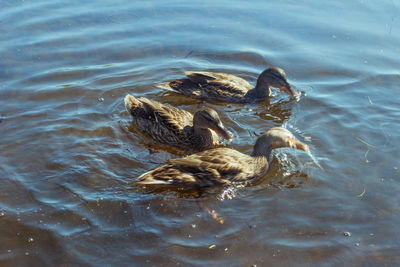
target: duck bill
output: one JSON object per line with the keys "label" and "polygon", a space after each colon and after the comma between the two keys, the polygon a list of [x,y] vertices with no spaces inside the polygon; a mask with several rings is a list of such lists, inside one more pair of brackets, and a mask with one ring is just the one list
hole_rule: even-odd
{"label": "duck bill", "polygon": [[308,145],[301,142],[297,140],[294,140],[294,144],[295,143],[297,149],[304,151],[308,153],[310,153],[309,147]]}
{"label": "duck bill", "polygon": [[281,92],[285,92],[289,94],[292,97],[296,97],[298,94],[297,93],[291,85],[287,83],[287,84],[279,88]]}
{"label": "duck bill", "polygon": [[221,124],[220,125],[219,124],[215,130],[217,134],[221,136],[228,141],[231,142],[234,136],[232,132],[227,129]]}

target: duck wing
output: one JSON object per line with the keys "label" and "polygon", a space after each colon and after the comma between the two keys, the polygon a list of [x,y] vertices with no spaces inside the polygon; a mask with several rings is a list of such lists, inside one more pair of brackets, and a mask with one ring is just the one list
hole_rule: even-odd
{"label": "duck wing", "polygon": [[[202,187],[225,184],[229,184],[237,182],[245,182],[259,176],[261,172],[255,168],[259,167],[254,164],[254,159],[250,156],[241,153],[235,150],[227,148],[217,148],[191,155],[187,157],[174,159],[169,160],[165,165],[150,171],[142,175],[138,178],[137,182],[141,184],[168,184],[177,186],[192,187]],[[265,168],[268,169],[268,164]]]}
{"label": "duck wing", "polygon": [[157,101],[152,100],[142,97],[137,98],[143,105],[143,111],[146,118],[156,124],[161,125],[173,131],[182,131],[185,126],[192,125],[193,121],[193,115],[189,112],[167,105],[161,103]]}
{"label": "duck wing", "polygon": [[128,94],[125,98],[125,104],[126,108],[130,113],[138,129],[150,135],[151,137],[160,142],[180,146],[186,146],[190,145],[190,140],[187,139],[186,132],[184,129],[188,129],[188,127],[192,126],[193,120],[192,114],[188,112],[171,106],[165,105],[159,102],[142,97],[136,98]]}
{"label": "duck wing", "polygon": [[230,74],[209,72],[201,72],[185,71],[184,73],[188,78],[192,82],[196,84],[200,87],[201,94],[206,98],[225,99],[232,98],[236,98],[241,99],[247,92],[249,90],[253,88],[247,81],[242,78]]}
{"label": "duck wing", "polygon": [[193,82],[198,83],[203,85],[209,83],[213,83],[228,84],[232,87],[236,87],[241,90],[246,92],[251,89],[253,88],[247,81],[240,77],[231,74],[221,73],[208,72],[190,71],[184,71],[183,73]]}
{"label": "duck wing", "polygon": [[247,91],[253,88],[247,81],[239,77],[229,74],[209,72],[184,71],[183,73],[187,76],[187,79],[179,79],[155,85],[160,88],[164,88],[176,91],[184,95],[195,98],[206,99],[211,99],[223,101],[242,102],[245,95],[246,95]]}

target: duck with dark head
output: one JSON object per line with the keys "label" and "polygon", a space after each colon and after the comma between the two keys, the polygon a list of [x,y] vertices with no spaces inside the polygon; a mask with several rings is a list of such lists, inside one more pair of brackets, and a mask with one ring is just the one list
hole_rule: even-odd
{"label": "duck with dark head", "polygon": [[281,68],[275,67],[270,67],[263,71],[259,76],[255,87],[251,86],[247,81],[234,75],[222,73],[206,72],[188,71],[182,72],[188,77],[183,79],[179,79],[163,83],[157,84],[157,87],[169,89],[190,97],[206,100],[213,100],[225,102],[242,103],[250,103],[262,101],[268,99],[271,94],[271,88],[277,88],[287,93],[292,97],[296,97],[297,93],[288,81],[285,73]]}
{"label": "duck with dark head", "polygon": [[270,160],[271,150],[283,147],[287,147],[302,150],[308,153],[309,147],[295,138],[291,132],[284,128],[280,127],[274,127],[267,131],[257,139],[251,155],[244,154],[233,149],[227,148],[216,148],[197,153],[183,158],[170,159],[166,164],[143,174],[136,180],[138,184],[149,185],[168,185],[186,188],[197,188],[227,184],[246,184],[261,178],[265,176],[269,168]]}
{"label": "duck with dark head", "polygon": [[189,112],[166,105],[159,102],[142,97],[136,98],[128,94],[125,98],[125,106],[139,130],[146,133],[159,142],[179,147],[196,151],[200,151],[211,148],[219,144],[218,134],[229,141],[233,139],[233,134],[224,126],[217,112],[210,108],[203,108],[199,110],[193,115]]}

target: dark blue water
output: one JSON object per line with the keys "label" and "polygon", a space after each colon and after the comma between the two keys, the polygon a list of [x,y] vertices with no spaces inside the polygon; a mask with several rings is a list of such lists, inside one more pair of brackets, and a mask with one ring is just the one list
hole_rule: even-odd
{"label": "dark blue water", "polygon": [[[240,1],[205,1],[201,2],[157,1],[134,2],[130,1],[0,1],[0,266],[68,266],[72,265],[165,266],[181,265],[236,266],[342,266],[394,266],[400,264],[400,197],[400,128],[400,63],[400,4],[396,1],[262,1],[247,3]],[[270,103],[246,105],[215,103],[205,103],[218,111],[225,125],[235,133],[236,139],[228,146],[248,154],[258,135],[270,127],[283,125],[308,145],[323,169],[318,168],[305,153],[284,149],[275,152],[269,178],[246,188],[210,188],[202,197],[204,204],[224,218],[225,224],[218,224],[205,212],[200,209],[193,195],[173,191],[143,190],[134,183],[135,178],[171,158],[185,155],[186,151],[159,144],[137,131],[123,105],[123,98],[128,93],[161,101],[193,112],[201,102],[154,87],[156,83],[182,77],[181,70],[206,70],[235,74],[254,83],[259,73],[272,64],[285,70],[292,85],[303,94],[298,101],[290,101],[287,95],[276,92]]]}

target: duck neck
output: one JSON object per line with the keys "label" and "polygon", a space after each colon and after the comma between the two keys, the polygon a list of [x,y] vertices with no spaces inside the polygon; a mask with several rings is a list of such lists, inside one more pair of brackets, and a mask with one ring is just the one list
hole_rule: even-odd
{"label": "duck neck", "polygon": [[196,142],[200,147],[208,146],[212,147],[213,139],[213,137],[211,132],[209,129],[203,128],[197,126],[193,126],[193,134],[194,142]]}
{"label": "duck neck", "polygon": [[261,82],[258,78],[256,86],[252,89],[248,91],[247,95],[252,98],[267,99],[271,94],[271,90],[269,86],[264,83]]}
{"label": "duck neck", "polygon": [[267,158],[268,162],[270,161],[270,157],[272,150],[272,145],[270,144],[262,144],[254,146],[253,152],[252,152],[251,156],[256,157],[263,157]]}

